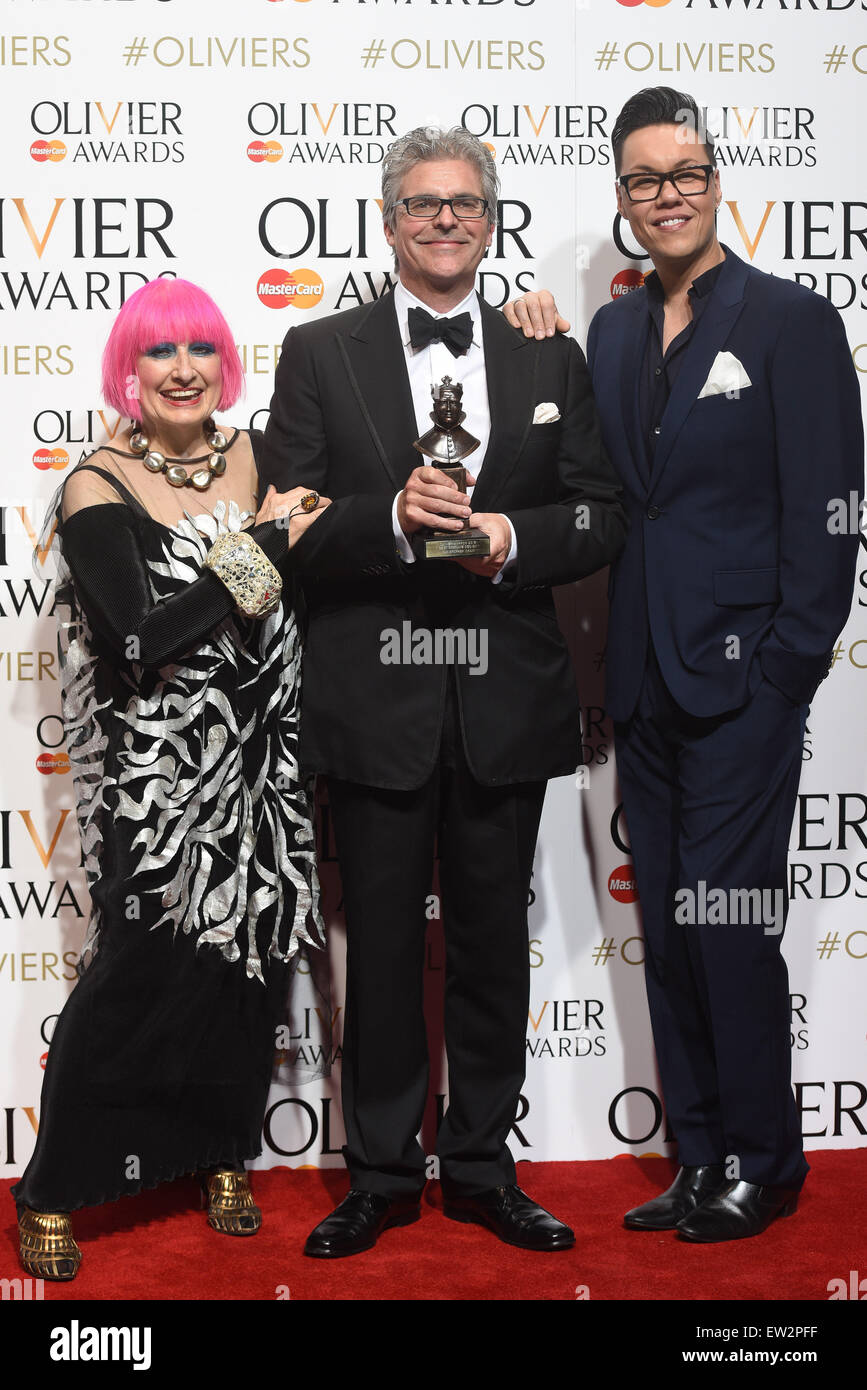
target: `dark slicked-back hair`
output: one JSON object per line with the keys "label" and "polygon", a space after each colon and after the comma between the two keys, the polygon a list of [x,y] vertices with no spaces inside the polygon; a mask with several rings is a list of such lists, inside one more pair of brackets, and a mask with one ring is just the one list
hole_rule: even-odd
{"label": "dark slicked-back hair", "polygon": [[628,99],[616,119],[611,138],[616,172],[620,172],[623,145],[628,135],[645,127],[662,124],[674,124],[693,130],[703,142],[707,155],[708,162],[716,166],[716,159],[713,139],[707,129],[692,95],[664,86],[643,89]]}

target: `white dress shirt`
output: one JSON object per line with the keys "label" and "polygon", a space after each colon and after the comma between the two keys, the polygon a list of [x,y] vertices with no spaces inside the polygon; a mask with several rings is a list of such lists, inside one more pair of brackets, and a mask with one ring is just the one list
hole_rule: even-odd
{"label": "white dress shirt", "polygon": [[[419,438],[431,428],[432,397],[431,387],[447,375],[463,387],[462,408],[467,416],[463,426],[480,441],[479,446],[467,459],[465,465],[478,482],[480,476],[490,435],[490,416],[480,309],[475,288],[459,304],[444,314],[433,309],[415,296],[398,280],[393,291],[399,333],[404,349]],[[412,306],[422,308],[434,318],[454,317],[465,312],[470,314],[473,324],[473,339],[466,353],[456,358],[442,341],[435,341],[418,350],[411,346],[407,314]],[[405,563],[415,563],[415,556],[398,520],[399,493],[394,500],[392,511],[393,531],[398,552]],[[506,560],[493,582],[499,582],[505,569],[516,561],[517,541],[511,522],[506,518],[511,536],[511,547]],[[472,499],[473,487],[468,487],[468,496]]]}

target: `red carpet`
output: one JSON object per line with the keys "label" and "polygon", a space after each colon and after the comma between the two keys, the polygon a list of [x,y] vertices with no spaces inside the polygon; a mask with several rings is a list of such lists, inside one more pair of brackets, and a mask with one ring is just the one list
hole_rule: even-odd
{"label": "red carpet", "polygon": [[[417,1224],[385,1233],[374,1250],[345,1261],[317,1261],[301,1255],[306,1234],[347,1191],[344,1171],[274,1169],[253,1174],[253,1189],[265,1216],[260,1234],[248,1239],[224,1237],[208,1229],[193,1180],[183,1180],[140,1196],[75,1214],[75,1233],[85,1256],[78,1277],[71,1284],[45,1284],[45,1300],[135,1299],[230,1300],[472,1300],[574,1300],[585,1287],[590,1300],[688,1300],[799,1299],[827,1301],[829,1280],[867,1274],[867,1221],[864,1198],[867,1149],[808,1153],[812,1168],[796,1215],[776,1222],[762,1237],[713,1246],[691,1245],[671,1234],[628,1233],[620,1224],[622,1213],[666,1187],[674,1170],[666,1160],[617,1159],[582,1163],[519,1163],[519,1184],[576,1230],[577,1243],[573,1251],[540,1255],[506,1246],[485,1230],[448,1221],[442,1214],[438,1189],[433,1187]],[[17,1233],[8,1180],[0,1185],[0,1278],[18,1276]]]}

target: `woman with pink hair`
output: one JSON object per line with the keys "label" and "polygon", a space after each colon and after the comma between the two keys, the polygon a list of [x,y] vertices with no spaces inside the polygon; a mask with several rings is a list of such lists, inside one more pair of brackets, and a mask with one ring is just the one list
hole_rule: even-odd
{"label": "woman with pink hair", "polygon": [[205,291],[184,280],[158,279],[142,287],[122,306],[103,357],[103,396],[132,422],[72,471],[48,511],[57,559],[63,713],[92,911],[77,984],[58,1020],[45,1071],[39,1132],[32,1160],[13,1192],[19,1211],[20,1257],[26,1271],[42,1279],[72,1279],[81,1261],[68,1214],[194,1171],[204,1176],[210,1226],[226,1234],[252,1235],[261,1224],[243,1164],[258,1153],[279,1020],[298,951],[322,942],[309,787],[299,777],[297,754],[300,648],[291,602],[291,547],[329,503],[301,487],[280,497],[271,487],[261,504],[257,464],[261,435],[214,424],[213,413],[232,407],[243,389],[243,370],[225,318]]}

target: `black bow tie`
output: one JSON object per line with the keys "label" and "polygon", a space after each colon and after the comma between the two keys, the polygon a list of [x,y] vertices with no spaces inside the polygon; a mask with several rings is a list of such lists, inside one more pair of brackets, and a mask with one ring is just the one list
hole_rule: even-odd
{"label": "black bow tie", "polygon": [[424,310],[416,307],[410,307],[408,314],[408,323],[412,348],[422,348],[434,341],[441,340],[454,357],[464,354],[472,343],[473,337],[473,320],[468,311],[454,317],[435,318]]}

